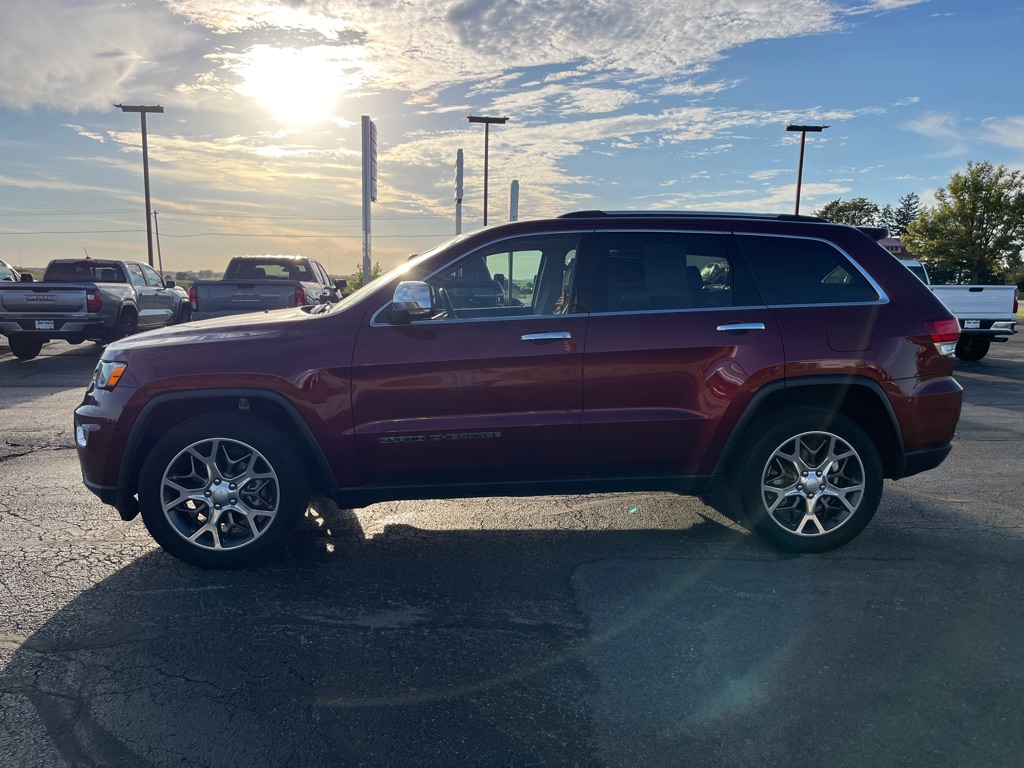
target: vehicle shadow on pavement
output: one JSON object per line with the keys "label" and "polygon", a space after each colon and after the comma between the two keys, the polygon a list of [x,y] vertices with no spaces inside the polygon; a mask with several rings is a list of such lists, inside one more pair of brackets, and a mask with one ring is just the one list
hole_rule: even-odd
{"label": "vehicle shadow on pavement", "polygon": [[[963,537],[949,530],[942,560],[934,559],[936,536],[921,531],[960,517],[953,505],[911,528],[873,528],[839,552],[813,557],[782,557],[752,537],[707,517],[676,529],[584,530],[432,530],[391,523],[366,538],[355,513],[320,499],[283,552],[261,567],[238,571],[208,571],[188,566],[155,549],[80,594],[20,645],[0,679],[4,724],[0,747],[12,764],[249,766],[682,765],[854,765],[929,762],[936,765],[1001,764],[1024,747],[1017,693],[1024,656],[1017,631],[1024,625],[1024,604],[1007,591],[1020,589],[1021,557],[1008,547],[980,573],[961,553]],[[981,636],[976,624],[980,612],[1001,619]],[[830,711],[827,734],[802,726]],[[899,507],[923,502],[909,490],[895,493]]]}
{"label": "vehicle shadow on pavement", "polygon": [[28,763],[119,766],[154,764],[277,766],[402,765],[598,765],[586,700],[597,688],[585,662],[589,626],[576,605],[572,574],[582,565],[610,557],[696,555],[693,567],[703,574],[739,549],[773,561],[774,556],[742,534],[709,521],[677,531],[428,531],[397,524],[366,540],[352,524],[355,514],[328,504],[307,519],[284,552],[263,567],[240,571],[207,571],[190,567],[155,549],[74,599],[21,645],[0,677],[0,688],[9,734],[0,741],[9,758]]}

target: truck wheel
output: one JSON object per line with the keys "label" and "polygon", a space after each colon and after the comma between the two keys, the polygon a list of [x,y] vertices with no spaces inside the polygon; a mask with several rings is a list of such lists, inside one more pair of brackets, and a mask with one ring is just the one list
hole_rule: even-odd
{"label": "truck wheel", "polygon": [[975,336],[967,335],[969,336],[961,336],[956,345],[955,352],[956,357],[965,361],[978,361],[985,357],[990,348],[991,342],[989,339],[980,338]]}
{"label": "truck wheel", "polygon": [[34,358],[39,354],[43,346],[44,340],[37,338],[20,334],[16,334],[8,337],[8,342],[13,355],[20,359],[26,360]]}
{"label": "truck wheel", "polygon": [[175,324],[180,324],[190,322],[192,319],[192,311],[191,306],[187,303],[183,303],[179,311]]}
{"label": "truck wheel", "polygon": [[803,553],[825,552],[841,546],[856,537],[872,519],[880,500],[883,478],[879,452],[867,434],[853,421],[843,415],[817,408],[802,408],[773,413],[756,422],[747,433],[750,440],[733,461],[727,476],[726,494],[734,514],[770,544],[784,551]]}
{"label": "truck wheel", "polygon": [[110,343],[126,337],[134,333],[137,329],[137,318],[133,312],[125,310],[121,313],[116,322],[114,327],[106,336],[103,343]]}
{"label": "truck wheel", "polygon": [[234,568],[252,565],[285,541],[309,506],[308,476],[292,441],[271,422],[258,417],[223,413],[196,417],[175,427],[156,443],[143,464],[139,484],[139,502],[144,523],[155,540],[172,555],[185,562],[206,568]]}

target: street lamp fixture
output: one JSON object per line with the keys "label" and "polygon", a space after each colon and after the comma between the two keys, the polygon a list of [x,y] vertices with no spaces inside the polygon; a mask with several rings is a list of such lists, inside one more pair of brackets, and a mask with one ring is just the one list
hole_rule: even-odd
{"label": "street lamp fixture", "polygon": [[488,165],[489,143],[489,128],[491,124],[505,124],[510,118],[506,117],[467,116],[469,123],[483,123],[485,127],[484,175],[483,216],[483,225],[487,227],[488,199]]}
{"label": "street lamp fixture", "polygon": [[118,104],[112,106],[119,108],[124,112],[133,112],[141,114],[141,124],[143,159],[145,202],[146,213],[148,248],[148,260],[150,267],[154,266],[153,249],[153,238],[148,159],[148,148],[146,118],[146,113],[163,113],[165,109],[161,106],[134,106]]}
{"label": "street lamp fixture", "polygon": [[795,214],[799,216],[804,157],[806,134],[809,132],[819,133],[831,126],[825,125],[787,125],[786,130],[790,132],[800,132],[801,136],[796,195]]}

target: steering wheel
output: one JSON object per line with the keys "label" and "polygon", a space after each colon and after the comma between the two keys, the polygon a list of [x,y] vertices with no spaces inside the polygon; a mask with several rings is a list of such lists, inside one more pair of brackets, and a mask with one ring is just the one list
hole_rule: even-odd
{"label": "steering wheel", "polygon": [[453,304],[445,287],[439,287],[437,290],[438,297],[442,305],[442,307],[447,317],[454,318],[458,317]]}

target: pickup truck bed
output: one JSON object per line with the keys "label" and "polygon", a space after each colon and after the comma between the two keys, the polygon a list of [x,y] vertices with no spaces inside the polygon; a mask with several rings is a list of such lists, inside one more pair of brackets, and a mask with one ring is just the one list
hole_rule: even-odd
{"label": "pickup truck bed", "polygon": [[960,323],[961,333],[956,348],[956,356],[962,360],[975,361],[982,359],[987,353],[993,341],[1002,342],[1014,334],[1018,309],[1018,288],[1013,285],[933,285],[925,266],[917,260],[901,259],[902,263],[930,288]]}
{"label": "pickup truck bed", "polygon": [[342,286],[331,282],[326,270],[315,260],[294,256],[236,256],[230,260],[222,280],[200,280],[192,284],[189,294],[193,318],[199,320],[237,314],[255,312],[338,301]]}

